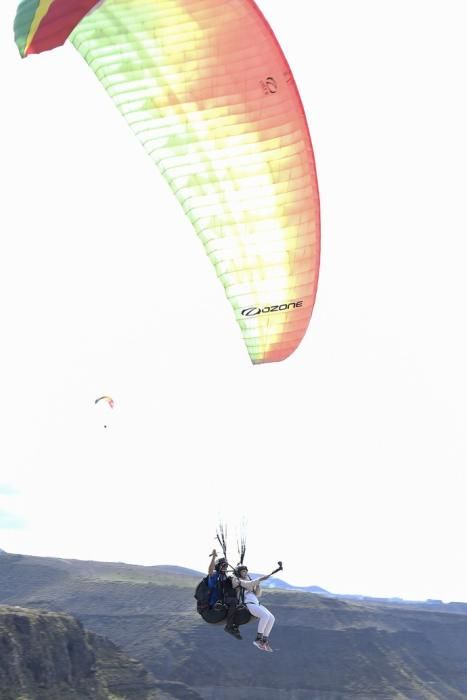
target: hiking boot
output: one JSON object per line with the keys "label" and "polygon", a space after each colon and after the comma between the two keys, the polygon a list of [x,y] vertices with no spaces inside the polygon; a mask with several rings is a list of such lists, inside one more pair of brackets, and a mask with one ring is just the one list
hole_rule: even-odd
{"label": "hiking boot", "polygon": [[242,638],[238,629],[232,626],[228,626],[226,625],[224,629],[225,631],[233,636],[237,639],[241,640]]}

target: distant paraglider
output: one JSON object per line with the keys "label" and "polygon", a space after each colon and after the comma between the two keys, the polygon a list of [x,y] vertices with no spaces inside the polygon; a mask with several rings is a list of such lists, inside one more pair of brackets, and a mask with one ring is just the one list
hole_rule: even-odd
{"label": "distant paraglider", "polygon": [[114,400],[109,396],[105,396],[105,395],[95,399],[95,404],[96,404],[101,401],[104,400],[109,404],[110,408],[113,408],[114,406]]}
{"label": "distant paraglider", "polygon": [[[97,404],[102,401],[106,402],[111,409],[115,408],[114,407],[114,401],[112,397],[105,395],[104,395],[95,399],[94,403]],[[105,423],[104,428],[107,428],[107,425]]]}

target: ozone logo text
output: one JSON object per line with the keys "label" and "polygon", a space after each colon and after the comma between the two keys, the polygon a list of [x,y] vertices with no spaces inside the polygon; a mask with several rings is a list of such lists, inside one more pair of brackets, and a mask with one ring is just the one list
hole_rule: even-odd
{"label": "ozone logo text", "polygon": [[241,314],[248,317],[280,311],[284,311],[288,310],[292,308],[299,308],[303,306],[303,300],[300,300],[292,302],[285,303],[278,305],[274,305],[262,307],[249,307],[242,309]]}

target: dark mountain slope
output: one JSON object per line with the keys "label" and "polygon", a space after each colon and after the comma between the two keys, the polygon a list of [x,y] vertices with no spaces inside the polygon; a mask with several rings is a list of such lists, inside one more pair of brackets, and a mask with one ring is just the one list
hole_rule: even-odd
{"label": "dark mountain slope", "polygon": [[462,611],[446,613],[441,605],[435,609],[413,605],[342,600],[332,597],[290,590],[267,590],[262,600],[274,612],[277,621],[271,639],[278,652],[272,655],[259,652],[252,646],[256,625],[251,623],[242,627],[244,641],[238,642],[223,632],[222,626],[206,625],[195,612],[193,594],[199,576],[176,567],[140,567],[117,564],[3,555],[0,559],[0,601],[67,611],[77,616],[87,628],[106,636],[143,664],[158,678],[167,681],[180,681],[194,688],[206,699],[243,700],[431,700],[467,700],[467,616]]}

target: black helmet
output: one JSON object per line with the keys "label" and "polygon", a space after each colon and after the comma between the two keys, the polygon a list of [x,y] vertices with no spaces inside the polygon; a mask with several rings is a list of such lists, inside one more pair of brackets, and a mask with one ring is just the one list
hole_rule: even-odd
{"label": "black helmet", "polygon": [[228,565],[228,563],[227,559],[223,558],[220,558],[217,562],[215,566],[215,570],[218,572],[222,569],[227,569]]}

